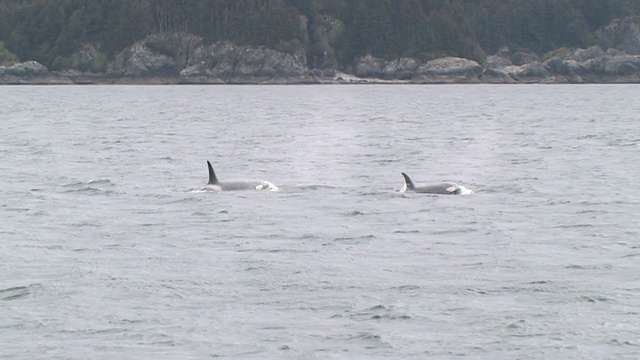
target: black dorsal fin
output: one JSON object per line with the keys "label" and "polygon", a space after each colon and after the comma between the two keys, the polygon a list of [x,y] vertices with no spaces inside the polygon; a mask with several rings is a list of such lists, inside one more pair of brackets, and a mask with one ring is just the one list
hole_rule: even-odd
{"label": "black dorsal fin", "polygon": [[207,161],[209,176],[209,180],[208,184],[210,184],[214,185],[218,183],[218,181],[213,168],[210,162],[208,161]]}
{"label": "black dorsal fin", "polygon": [[412,181],[408,175],[403,172],[404,173],[401,173],[404,178],[405,182],[406,188],[410,190],[415,190],[415,187]]}

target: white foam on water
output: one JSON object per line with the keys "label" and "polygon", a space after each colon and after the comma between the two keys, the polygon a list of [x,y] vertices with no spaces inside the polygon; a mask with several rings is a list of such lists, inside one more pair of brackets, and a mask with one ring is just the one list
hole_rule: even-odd
{"label": "white foam on water", "polygon": [[256,185],[256,190],[263,191],[278,191],[279,189],[276,185],[268,181],[262,181],[262,184],[257,186]]}

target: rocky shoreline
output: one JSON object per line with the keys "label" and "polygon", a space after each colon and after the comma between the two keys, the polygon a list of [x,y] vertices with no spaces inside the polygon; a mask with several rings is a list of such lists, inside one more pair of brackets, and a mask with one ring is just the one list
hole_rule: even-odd
{"label": "rocky shoreline", "polygon": [[[0,66],[0,84],[11,85],[134,84],[460,84],[488,83],[492,84],[623,83],[640,83],[640,24],[631,18],[617,21],[598,31],[598,45],[587,48],[561,48],[542,55],[525,52],[513,52],[506,48],[489,57],[481,64],[476,61],[457,57],[445,57],[422,62],[414,58],[403,58],[387,60],[368,55],[358,58],[348,68],[308,69],[305,50],[300,47],[279,51],[263,47],[240,46],[227,42],[205,44],[201,37],[187,33],[164,33],[152,34],[128,47],[108,63],[104,72],[96,73],[74,69],[61,72],[51,71],[38,62],[29,61],[8,66]],[[85,64],[94,62],[98,53],[95,46],[89,44],[74,56]]]}

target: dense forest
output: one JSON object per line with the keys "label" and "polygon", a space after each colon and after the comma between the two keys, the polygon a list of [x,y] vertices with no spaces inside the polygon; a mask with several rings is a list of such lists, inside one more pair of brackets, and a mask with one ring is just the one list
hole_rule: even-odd
{"label": "dense forest", "polygon": [[101,71],[119,51],[152,33],[170,31],[188,32],[202,36],[206,42],[229,40],[237,44],[263,45],[282,51],[305,47],[309,68],[323,68],[350,64],[355,57],[367,54],[388,59],[409,56],[424,60],[447,55],[464,57],[481,61],[504,46],[510,49],[542,53],[562,46],[583,47],[593,43],[595,30],[616,18],[640,15],[640,1],[636,0],[90,0],[0,0],[0,64],[33,59],[54,70],[70,67],[72,55],[89,43],[100,51],[99,58],[90,70]]}

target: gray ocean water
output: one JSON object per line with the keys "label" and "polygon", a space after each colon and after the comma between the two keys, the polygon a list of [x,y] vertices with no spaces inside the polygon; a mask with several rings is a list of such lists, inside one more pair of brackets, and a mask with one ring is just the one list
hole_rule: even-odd
{"label": "gray ocean water", "polygon": [[[13,359],[453,359],[640,359],[640,88],[636,85],[409,85],[331,86],[0,86],[0,358]],[[206,159],[212,162],[220,180],[265,179],[279,186],[278,192],[200,192],[207,179]],[[403,171],[418,185],[451,180],[475,192],[464,197],[401,193]]]}

